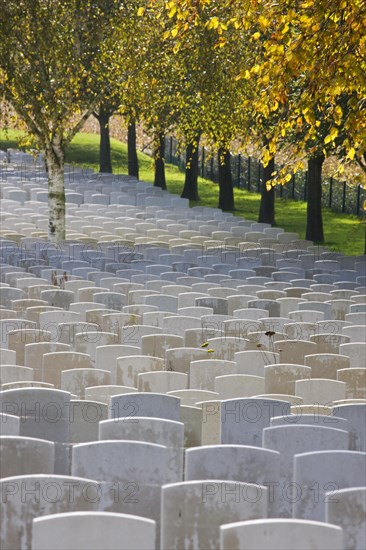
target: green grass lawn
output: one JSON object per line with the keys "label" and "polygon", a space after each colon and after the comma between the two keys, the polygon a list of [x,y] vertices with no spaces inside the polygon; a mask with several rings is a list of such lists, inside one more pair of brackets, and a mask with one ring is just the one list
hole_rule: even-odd
{"label": "green grass lawn", "polygon": [[[323,219],[326,245],[331,249],[350,255],[362,254],[364,250],[365,232],[365,223],[355,216],[335,213],[327,209],[323,210]],[[66,161],[72,163],[99,170],[99,136],[94,134],[78,133],[67,150]],[[297,232],[301,238],[305,238],[306,216],[306,203],[277,198],[276,203],[276,222],[279,227],[283,227],[286,231]],[[250,193],[244,190],[235,189],[235,195],[236,215],[251,220],[257,220],[260,199],[260,195],[256,193]],[[192,201],[192,205],[201,205],[217,207],[218,201],[218,186],[212,182],[199,178],[199,185],[200,201]],[[127,173],[127,145],[111,138],[113,168],[115,173]],[[180,195],[184,185],[184,175],[177,167],[166,164],[166,176],[168,189],[172,193]],[[152,183],[154,176],[152,159],[143,153],[139,153],[140,179]],[[7,132],[1,131],[0,138],[0,148],[17,147],[17,140],[21,134],[13,129]]]}

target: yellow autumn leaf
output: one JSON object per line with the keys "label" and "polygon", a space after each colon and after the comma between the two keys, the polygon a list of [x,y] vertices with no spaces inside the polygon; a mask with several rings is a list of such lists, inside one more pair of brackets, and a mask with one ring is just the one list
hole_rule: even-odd
{"label": "yellow autumn leaf", "polygon": [[270,153],[268,150],[265,150],[262,156],[262,162],[263,166],[267,166],[271,158]]}
{"label": "yellow autumn leaf", "polygon": [[353,160],[356,152],[354,148],[353,147],[348,151],[347,155],[347,159],[348,158],[351,160]]}
{"label": "yellow autumn leaf", "polygon": [[341,107],[337,105],[335,108],[334,113],[334,119],[336,124],[338,125],[340,124],[342,120],[343,112]]}
{"label": "yellow autumn leaf", "polygon": [[263,30],[265,30],[269,27],[270,23],[268,19],[267,19],[262,15],[261,14],[258,18],[258,22],[260,26]]}
{"label": "yellow autumn leaf", "polygon": [[255,32],[252,36],[252,37],[255,41],[259,39],[261,35],[261,33],[259,32]]}
{"label": "yellow autumn leaf", "polygon": [[140,7],[138,10],[137,14],[139,17],[144,15],[145,11],[145,8],[144,7]]}
{"label": "yellow autumn leaf", "polygon": [[175,14],[177,11],[177,7],[174,5],[173,5],[167,15],[168,15],[169,18],[173,18]]}
{"label": "yellow autumn leaf", "polygon": [[301,15],[299,19],[301,23],[307,24],[307,25],[311,23],[311,18],[306,15]]}
{"label": "yellow autumn leaf", "polygon": [[217,17],[212,17],[208,23],[207,28],[210,29],[217,29],[219,25],[219,21]]}
{"label": "yellow autumn leaf", "polygon": [[334,141],[337,137],[339,133],[338,129],[336,128],[332,128],[329,134],[325,137],[324,142],[326,144],[327,144]]}

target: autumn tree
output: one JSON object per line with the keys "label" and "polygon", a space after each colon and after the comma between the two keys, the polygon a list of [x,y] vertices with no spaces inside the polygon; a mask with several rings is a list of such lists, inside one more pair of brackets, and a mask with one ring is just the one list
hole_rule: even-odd
{"label": "autumn tree", "polygon": [[137,150],[136,120],[135,118],[130,118],[128,122],[128,135],[127,140],[128,162],[128,175],[139,179],[139,164]]}
{"label": "autumn tree", "polygon": [[141,117],[141,105],[147,95],[145,77],[147,64],[155,57],[156,53],[151,50],[149,43],[152,32],[152,28],[143,21],[140,15],[144,1],[136,0],[125,4],[126,15],[119,29],[118,41],[121,49],[126,52],[131,52],[133,55],[123,56],[119,59],[121,65],[120,71],[126,75],[123,84],[118,89],[120,104],[117,112],[122,116],[127,127],[127,161],[128,175],[139,179],[139,164],[137,150],[137,125]]}
{"label": "autumn tree", "polygon": [[275,158],[271,157],[268,162],[268,163],[263,166],[261,182],[261,195],[259,211],[258,218],[258,222],[271,224],[273,227],[275,224],[275,187],[271,183],[275,169]]}
{"label": "autumn tree", "polygon": [[[262,44],[262,56],[246,58],[239,76],[250,81],[255,75],[262,91],[252,103],[252,111],[259,117],[267,118],[268,110],[274,106],[282,106],[286,108],[288,116],[277,125],[270,141],[271,155],[273,155],[285,136],[298,124],[299,118],[309,123],[309,130],[298,144],[300,150],[318,128],[319,120],[308,116],[318,109],[323,109],[322,117],[329,125],[329,132],[323,139],[323,145],[334,144],[332,154],[336,153],[340,160],[339,173],[343,173],[345,164],[356,163],[366,172],[366,19],[366,5],[364,0],[349,2],[342,0],[305,0],[301,3],[285,0],[281,2],[244,0],[223,0],[218,8],[216,0],[197,1],[193,0],[173,0],[165,4],[170,13],[174,12],[176,42],[181,43],[182,36],[203,21],[205,12],[209,9],[221,41],[225,42],[232,31],[240,38],[243,29]],[[275,181],[283,184],[285,175],[304,167],[302,162],[291,155],[283,170],[276,175]],[[346,119],[340,118],[338,110],[339,98],[347,96]],[[295,80],[301,91],[294,100],[289,93]],[[359,181],[365,183],[366,177],[360,176]],[[342,140],[338,138],[342,124]],[[264,164],[270,159],[265,153]],[[152,0],[153,5],[159,4],[159,0]]]}
{"label": "autumn tree", "polygon": [[215,62],[216,54],[216,34],[203,25],[192,28],[190,33],[186,35],[180,44],[178,50],[174,54],[175,37],[171,34],[174,28],[171,24],[169,17],[164,36],[170,42],[179,74],[180,89],[176,96],[177,124],[175,130],[178,140],[185,145],[186,166],[185,171],[185,181],[181,196],[193,200],[199,200],[198,179],[199,148],[201,137],[207,131],[207,127],[212,115],[207,108],[208,97],[214,92],[213,76],[218,69]]}
{"label": "autumn tree", "polygon": [[199,164],[199,152],[200,134],[196,134],[196,138],[189,140],[186,146],[186,154],[185,158],[186,162],[185,171],[185,180],[183,189],[181,195],[182,198],[186,198],[190,200],[199,200],[198,180]]}
{"label": "autumn tree", "polygon": [[[198,153],[199,139],[204,135],[205,142],[219,158],[222,165],[219,172],[220,204],[227,210],[234,210],[234,202],[231,173],[229,165],[231,142],[237,135],[240,120],[244,112],[240,101],[241,89],[246,86],[245,82],[236,82],[238,60],[247,52],[245,41],[232,39],[229,49],[221,38],[221,33],[228,27],[221,24],[218,16],[223,12],[227,18],[233,7],[228,8],[226,3],[213,2],[214,8],[211,12],[211,4],[199,3],[200,17],[195,20],[185,12],[181,13],[181,4],[160,0],[149,2],[149,13],[159,22],[165,46],[169,53],[170,63],[174,66],[175,90],[169,110],[174,113],[172,120],[176,134],[186,145],[186,178],[182,196],[192,199],[198,199],[197,177],[198,173]],[[182,24],[183,33],[176,25],[177,18]]]}
{"label": "autumn tree", "polygon": [[[276,125],[271,144],[273,150],[278,149],[284,139],[292,145],[291,162],[287,162],[279,173],[278,182],[283,183],[291,178],[290,172],[305,166],[303,158],[307,157],[307,212],[306,239],[318,242],[324,242],[322,215],[322,168],[326,156],[332,155],[340,160],[338,173],[343,174],[345,164],[358,164],[366,172],[365,154],[366,146],[365,106],[366,82],[365,45],[366,11],[364,2],[349,3],[321,1],[316,3],[310,0],[295,7],[293,3],[285,2],[275,5],[265,1],[257,12],[258,19],[256,31],[264,42],[265,51],[260,64],[251,68],[250,76],[257,74],[263,83],[269,82],[267,89],[267,100],[269,105],[279,106],[285,113]],[[266,107],[260,97],[255,104],[255,110],[262,115]],[[358,183],[366,180],[361,174]]]}
{"label": "autumn tree", "polygon": [[176,121],[176,97],[180,84],[177,72],[177,65],[170,45],[164,39],[164,23],[156,18],[155,12],[149,8],[149,1],[140,2],[139,15],[139,49],[145,54],[144,61],[135,79],[131,79],[131,90],[136,82],[138,87],[131,91],[134,98],[134,104],[138,106],[139,121],[143,124],[145,130],[150,137],[154,163],[154,186],[166,189],[165,166],[165,138],[172,129]]}
{"label": "autumn tree", "polygon": [[115,104],[112,99],[105,99],[103,98],[96,109],[92,113],[99,123],[100,143],[99,154],[100,173],[113,173],[110,140],[110,127],[109,129],[110,119],[118,106],[118,100]]}
{"label": "autumn tree", "polygon": [[[324,242],[324,237],[322,211],[322,172],[324,161],[329,154],[337,154],[342,157],[342,149],[338,147],[338,144],[343,143],[345,128],[345,122],[347,118],[348,98],[339,96],[337,105],[332,105],[331,108],[337,115],[337,120],[339,128],[338,134],[336,138],[330,139],[329,133],[331,132],[333,127],[326,118],[324,119],[322,115],[324,108],[316,110],[312,115],[319,122],[316,132],[312,132],[312,137],[304,143],[304,147],[307,158],[307,214],[306,239],[316,242]],[[299,120],[303,132],[309,130],[309,123],[302,124]],[[312,116],[309,112],[308,118]]]}
{"label": "autumn tree", "polygon": [[[311,118],[311,113],[321,110],[322,120],[329,125],[329,131],[323,138],[323,145],[338,144],[332,152],[328,146],[328,154],[336,152],[340,154],[341,164],[340,173],[343,173],[344,164],[355,161],[366,171],[365,157],[366,147],[366,107],[365,103],[366,85],[366,3],[362,0],[347,2],[340,0],[308,0],[296,5],[289,0],[279,3],[267,1],[258,4],[256,13],[260,33],[266,33],[265,42],[265,55],[260,68],[252,67],[252,71],[257,70],[264,75],[268,69],[272,78],[268,97],[269,101],[278,101],[286,104],[289,100],[288,93],[295,80],[301,92],[291,101],[288,119],[278,126],[274,142],[280,135],[289,131],[298,124],[298,118],[302,117],[309,125],[309,131],[304,135],[303,142],[311,140],[314,133],[319,126],[319,118]],[[344,110],[348,116],[342,118],[339,108],[345,97]],[[338,138],[342,131],[342,139]]]}
{"label": "autumn tree", "polygon": [[112,86],[116,85],[122,76],[114,70],[118,47],[114,40],[115,30],[124,14],[124,2],[120,0],[57,0],[53,1],[27,0],[7,0],[2,6],[0,13],[1,38],[0,43],[0,82],[3,98],[10,103],[39,149],[44,151],[48,179],[49,201],[49,237],[53,242],[65,239],[65,204],[64,173],[65,149]]}

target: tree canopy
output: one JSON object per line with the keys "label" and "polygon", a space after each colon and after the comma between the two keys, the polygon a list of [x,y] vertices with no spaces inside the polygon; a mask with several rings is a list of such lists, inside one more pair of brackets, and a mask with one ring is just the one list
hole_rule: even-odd
{"label": "tree canopy", "polygon": [[[322,138],[325,152],[330,151],[340,159],[339,172],[343,173],[345,163],[357,162],[366,175],[366,7],[364,0],[347,1],[343,0],[306,0],[295,3],[291,0],[276,2],[272,0],[173,0],[169,1],[151,0],[150,5],[175,22],[170,34],[175,38],[177,51],[186,39],[185,35],[195,32],[195,28],[203,22],[206,27],[216,31],[216,46],[224,51],[231,49],[233,34],[240,42],[245,31],[246,40],[250,37],[251,47],[248,55],[238,62],[236,78],[250,81],[255,90],[255,96],[250,99],[250,107],[256,120],[260,124],[278,110],[280,115],[263,157],[265,165],[283,141],[296,128],[300,127],[304,130],[296,148],[301,153],[306,145],[319,135],[318,129],[321,123],[315,113],[320,112],[322,120],[329,124],[329,133]],[[286,168],[298,169],[304,165],[294,159]],[[245,97],[243,107],[247,105]]]}

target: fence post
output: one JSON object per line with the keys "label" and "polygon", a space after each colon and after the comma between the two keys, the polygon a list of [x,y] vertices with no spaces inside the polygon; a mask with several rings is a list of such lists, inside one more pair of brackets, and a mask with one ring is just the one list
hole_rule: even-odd
{"label": "fence post", "polygon": [[261,176],[261,164],[262,163],[258,162],[258,173],[257,190],[259,194],[260,192]]}
{"label": "fence post", "polygon": [[174,137],[170,136],[169,153],[170,158],[169,162],[171,165],[172,161],[173,145],[173,138]]}
{"label": "fence post", "polygon": [[304,193],[304,202],[308,201],[307,200],[307,193],[308,177],[308,171],[305,172],[305,176]]}
{"label": "fence post", "polygon": [[333,177],[330,177],[329,195],[329,206],[330,210],[332,208],[333,190]]}
{"label": "fence post", "polygon": [[202,147],[201,165],[201,175],[203,179],[204,177],[205,160],[205,149],[206,148]]}
{"label": "fence post", "polygon": [[248,167],[247,180],[248,178],[247,185],[248,191],[252,190],[251,189],[251,158],[249,155],[248,160]]}
{"label": "fence post", "polygon": [[238,161],[237,178],[237,187],[240,188],[240,184],[241,170],[241,154],[239,154],[238,157]]}
{"label": "fence post", "polygon": [[212,155],[211,160],[210,167],[211,177],[211,181],[215,181],[213,179],[213,175],[214,159]]}
{"label": "fence post", "polygon": [[346,201],[346,181],[344,181],[343,186],[342,204],[342,213],[345,213]]}
{"label": "fence post", "polygon": [[361,187],[362,186],[358,185],[357,189],[357,193],[356,210],[356,215],[358,216],[360,211],[360,207],[361,191]]}
{"label": "fence post", "polygon": [[292,183],[291,198],[294,199],[295,197],[295,184],[296,186],[295,172],[292,177]]}

